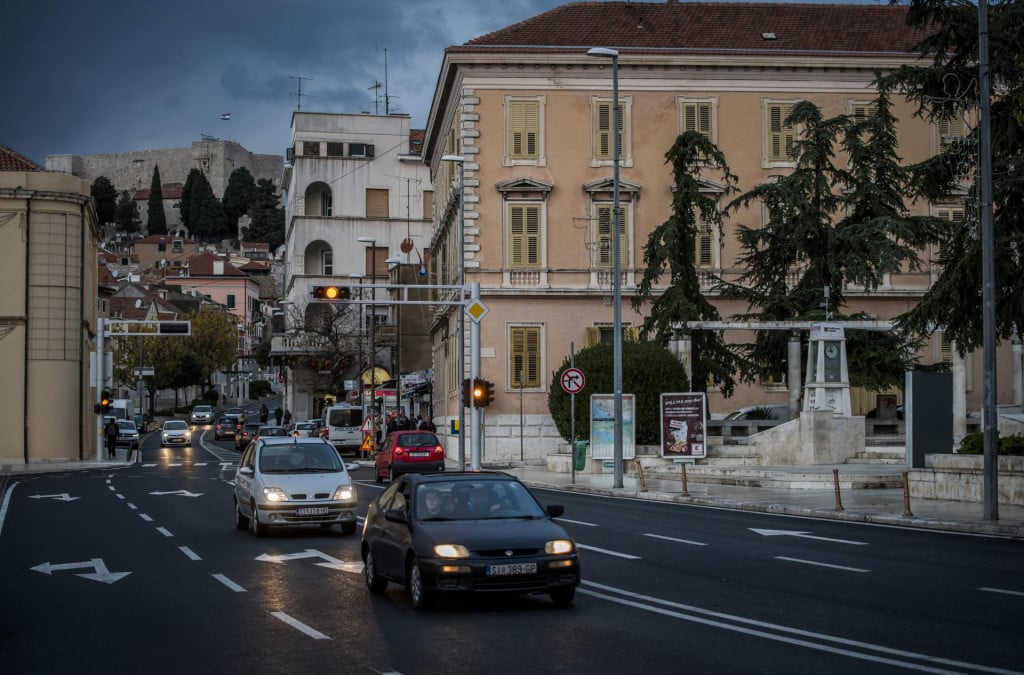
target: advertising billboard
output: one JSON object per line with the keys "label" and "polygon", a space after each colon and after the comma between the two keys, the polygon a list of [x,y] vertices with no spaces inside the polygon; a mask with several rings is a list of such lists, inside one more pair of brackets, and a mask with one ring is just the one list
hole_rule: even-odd
{"label": "advertising billboard", "polygon": [[702,458],[707,456],[707,449],[705,432],[707,417],[707,405],[705,393],[662,393],[661,398],[661,456],[671,458]]}

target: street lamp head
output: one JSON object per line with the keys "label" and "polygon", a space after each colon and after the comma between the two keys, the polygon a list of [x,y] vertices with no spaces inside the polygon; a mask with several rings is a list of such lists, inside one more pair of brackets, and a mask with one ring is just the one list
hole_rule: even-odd
{"label": "street lamp head", "polygon": [[611,58],[617,58],[619,54],[618,50],[610,48],[598,47],[588,49],[587,54],[589,56]]}
{"label": "street lamp head", "polygon": [[462,163],[465,162],[465,157],[460,155],[456,155],[446,154],[441,157],[441,161]]}
{"label": "street lamp head", "polygon": [[389,264],[402,264],[404,261],[401,256],[396,255],[389,258],[384,261]]}
{"label": "street lamp head", "polygon": [[362,236],[357,238],[357,242],[374,244],[376,243],[376,239],[372,237]]}

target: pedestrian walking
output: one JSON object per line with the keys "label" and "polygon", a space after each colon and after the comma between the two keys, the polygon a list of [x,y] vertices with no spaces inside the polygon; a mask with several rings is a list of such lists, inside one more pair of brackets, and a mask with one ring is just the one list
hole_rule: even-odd
{"label": "pedestrian walking", "polygon": [[260,418],[261,424],[266,424],[269,417],[269,410],[264,402],[260,409]]}
{"label": "pedestrian walking", "polygon": [[292,419],[292,415],[291,411],[286,409],[283,416],[283,423],[286,427],[290,424]]}
{"label": "pedestrian walking", "polygon": [[116,445],[119,433],[118,427],[114,418],[111,418],[104,429],[104,433],[106,442],[106,446],[109,458],[114,460],[116,457]]}
{"label": "pedestrian walking", "polygon": [[283,415],[282,407],[277,407],[274,414],[275,415],[276,423],[280,427]]}

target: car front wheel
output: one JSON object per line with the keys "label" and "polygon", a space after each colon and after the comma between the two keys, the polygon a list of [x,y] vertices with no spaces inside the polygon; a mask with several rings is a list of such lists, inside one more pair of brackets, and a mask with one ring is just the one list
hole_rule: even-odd
{"label": "car front wheel", "polygon": [[261,538],[267,534],[267,526],[259,522],[258,508],[254,503],[252,506],[251,524],[254,535]]}
{"label": "car front wheel", "polygon": [[409,569],[407,573],[407,591],[414,608],[418,610],[426,610],[430,608],[431,604],[431,596],[429,592],[426,588],[421,569],[417,561],[414,559],[409,562]]}
{"label": "car front wheel", "polygon": [[371,593],[380,594],[386,590],[388,583],[387,579],[377,575],[372,551],[368,550],[366,556],[364,567],[364,579],[367,586]]}
{"label": "car front wheel", "polygon": [[246,530],[249,526],[249,519],[241,513],[239,504],[236,500],[235,505],[235,522],[236,528],[240,530]]}

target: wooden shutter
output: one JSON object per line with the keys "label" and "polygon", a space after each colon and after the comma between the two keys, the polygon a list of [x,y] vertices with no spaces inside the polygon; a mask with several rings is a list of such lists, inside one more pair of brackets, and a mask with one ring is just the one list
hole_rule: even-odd
{"label": "wooden shutter", "polygon": [[534,159],[538,158],[539,116],[540,105],[538,101],[512,101],[509,105],[509,154],[511,159]]}
{"label": "wooden shutter", "polygon": [[682,107],[682,132],[696,131],[710,138],[712,131],[711,117],[712,113],[712,105],[708,102],[685,102]]}
{"label": "wooden shutter", "polygon": [[[595,150],[597,158],[601,160],[609,160],[614,159],[614,152],[612,132],[613,117],[612,112],[612,104],[608,102],[597,102],[595,133]],[[624,127],[624,105],[620,102],[618,108],[618,126],[620,155],[623,149],[622,131]]]}
{"label": "wooden shutter", "polygon": [[389,218],[389,202],[387,189],[376,189],[366,188],[366,218]]}
{"label": "wooden shutter", "polygon": [[537,267],[540,263],[540,242],[541,238],[540,215],[540,207],[536,205],[514,205],[510,207],[509,228],[509,246],[510,256],[509,263],[510,267]]}
{"label": "wooden shutter", "polygon": [[586,327],[585,334],[585,340],[584,347],[591,347],[600,343],[600,330],[597,326]]}
{"label": "wooden shutter", "polygon": [[945,332],[940,333],[939,348],[939,360],[944,363],[951,363],[953,351],[952,348],[952,343]]}
{"label": "wooden shutter", "polygon": [[433,190],[425,190],[422,194],[422,218],[425,220],[432,220],[433,216]]}
{"label": "wooden shutter", "polygon": [[694,264],[699,267],[709,267],[713,265],[712,247],[713,241],[713,231],[710,225],[701,222],[698,226],[698,231],[696,236],[694,256]]}
{"label": "wooden shutter", "polygon": [[[536,327],[512,327],[510,331],[510,380],[514,387],[535,388],[540,386],[540,375],[539,371],[540,357],[540,329]],[[520,383],[520,374],[523,378]]]}
{"label": "wooden shutter", "polygon": [[937,121],[938,144],[940,151],[946,149],[956,140],[966,135],[966,125],[962,116]]}
{"label": "wooden shutter", "polygon": [[[602,268],[611,268],[613,261],[613,245],[611,241],[614,224],[612,220],[612,205],[600,205],[596,208],[598,212],[597,223],[597,230],[595,239],[597,247],[595,258],[595,267]],[[620,205],[619,213],[620,231],[620,249],[622,266],[627,267],[626,262],[629,258],[627,246],[627,234],[628,224],[626,218],[627,211],[624,206]]]}
{"label": "wooden shutter", "polygon": [[768,161],[791,161],[793,148],[796,138],[796,132],[795,127],[784,124],[784,120],[792,112],[793,105],[768,105]]}

